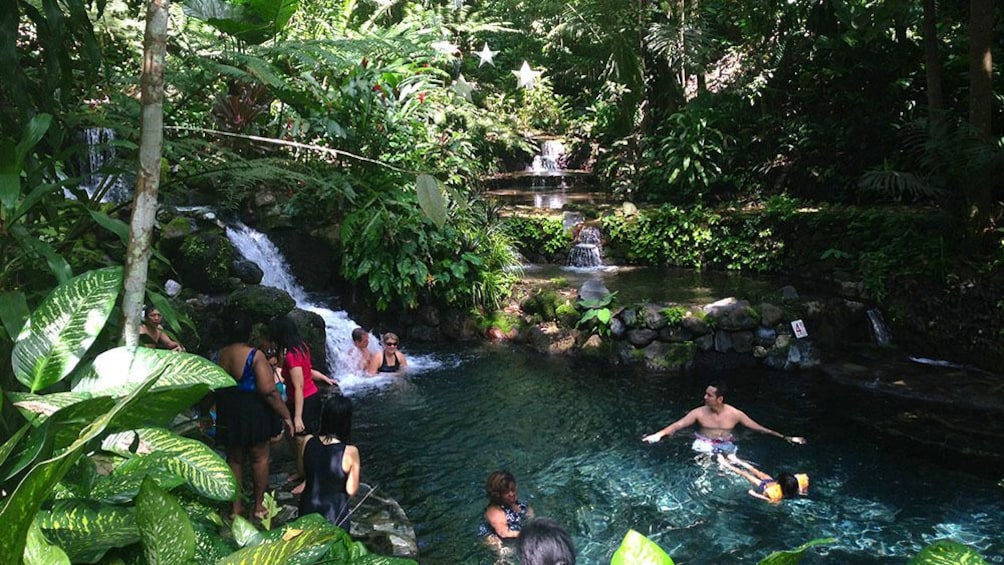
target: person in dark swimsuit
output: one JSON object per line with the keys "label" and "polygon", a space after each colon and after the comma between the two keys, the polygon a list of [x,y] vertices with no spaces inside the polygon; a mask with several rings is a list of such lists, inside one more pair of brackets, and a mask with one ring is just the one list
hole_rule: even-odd
{"label": "person in dark swimsuit", "polygon": [[324,400],[321,413],[321,421],[318,435],[309,435],[304,444],[302,456],[306,481],[306,485],[299,502],[299,516],[314,513],[321,514],[331,523],[349,532],[350,526],[350,515],[349,498],[358,492],[361,467],[359,451],[356,446],[347,444],[350,440],[352,409],[351,399],[340,395],[334,395]]}
{"label": "person in dark swimsuit", "polygon": [[478,535],[483,541],[501,554],[508,549],[504,542],[514,540],[519,537],[520,531],[527,519],[534,517],[534,511],[522,501],[518,499],[515,478],[509,471],[499,470],[490,474],[486,482],[485,490],[490,502],[484,513],[484,519],[479,526]]}
{"label": "person in dark swimsuit", "polygon": [[387,332],[382,338],[384,349],[380,354],[372,356],[367,371],[368,374],[373,375],[380,373],[398,373],[407,368],[407,361],[404,354],[397,349],[399,341],[397,334]]}
{"label": "person in dark swimsuit", "polygon": [[[272,372],[264,354],[247,343],[251,328],[250,320],[238,319],[228,329],[233,344],[221,348],[217,356],[217,364],[235,379],[235,386],[216,391],[217,421],[216,437],[218,444],[225,447],[227,462],[235,476],[239,486],[243,484],[243,465],[246,457],[251,461],[254,505],[251,517],[258,518],[264,515],[263,496],[268,485],[269,463],[269,439],[284,429],[290,434],[294,432],[290,414],[276,389]],[[242,496],[238,496],[232,507],[232,515],[244,515]]]}
{"label": "person in dark swimsuit", "polygon": [[139,342],[141,346],[157,349],[165,349],[180,352],[184,352],[185,348],[179,343],[171,339],[161,326],[163,319],[161,312],[156,308],[152,306],[145,306],[143,310],[143,320],[139,330]]}

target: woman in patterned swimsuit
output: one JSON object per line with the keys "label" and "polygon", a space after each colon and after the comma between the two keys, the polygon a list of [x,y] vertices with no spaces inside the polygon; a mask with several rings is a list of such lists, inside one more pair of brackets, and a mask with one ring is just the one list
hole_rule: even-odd
{"label": "woman in patterned swimsuit", "polygon": [[499,470],[490,474],[486,483],[486,493],[489,499],[489,503],[485,510],[484,519],[479,528],[478,535],[489,545],[501,552],[505,540],[513,540],[517,538],[525,521],[534,516],[533,510],[517,498],[516,480],[513,475],[507,471]]}

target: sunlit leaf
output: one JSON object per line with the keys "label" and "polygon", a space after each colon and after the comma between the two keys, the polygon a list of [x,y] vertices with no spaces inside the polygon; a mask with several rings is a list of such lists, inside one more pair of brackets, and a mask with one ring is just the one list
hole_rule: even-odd
{"label": "sunlit leaf", "polygon": [[433,176],[426,174],[421,174],[417,176],[416,187],[419,205],[425,214],[437,227],[441,228],[445,225],[447,217],[447,208],[445,199],[438,180]]}
{"label": "sunlit leaf", "polygon": [[104,504],[96,501],[75,499],[56,501],[51,510],[39,512],[37,522],[43,533],[51,540],[62,548],[74,562],[82,562],[93,563],[100,559],[109,549],[128,546],[140,540],[134,508]]}
{"label": "sunlit leaf", "polygon": [[54,289],[27,320],[19,335],[12,354],[12,361],[15,377],[32,392],[43,389],[63,379],[74,369],[103,328],[112,310],[122,284],[122,270],[119,266],[87,272]]}
{"label": "sunlit leaf", "polygon": [[924,548],[914,557],[908,561],[907,565],[983,565],[987,563],[976,550],[953,540],[938,540]]}
{"label": "sunlit leaf", "polygon": [[38,527],[36,523],[33,522],[29,530],[24,555],[24,565],[70,565],[70,559],[62,549],[57,546],[50,544]]}
{"label": "sunlit leaf", "polygon": [[136,501],[136,518],[147,562],[153,565],[170,565],[187,563],[195,556],[196,544],[195,535],[189,518],[176,499],[148,477],[143,483]]}
{"label": "sunlit leaf", "polygon": [[0,563],[15,563],[23,556],[28,530],[41,506],[47,499],[53,488],[74,465],[87,446],[102,433],[115,416],[148,390],[157,381],[155,376],[127,397],[123,398],[105,414],[93,420],[79,435],[77,440],[57,456],[34,465],[8,496],[0,510],[0,524],[4,524],[0,531]]}
{"label": "sunlit leaf", "polygon": [[628,531],[620,545],[611,558],[610,565],[674,565],[673,560],[663,549],[643,535],[632,529]]}

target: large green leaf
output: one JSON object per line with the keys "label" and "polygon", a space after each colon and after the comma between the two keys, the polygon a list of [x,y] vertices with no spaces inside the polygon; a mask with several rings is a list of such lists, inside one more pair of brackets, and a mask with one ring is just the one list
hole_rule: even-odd
{"label": "large green leaf", "polygon": [[126,408],[149,389],[156,381],[157,376],[152,378],[128,396],[123,398],[105,414],[97,418],[81,432],[77,440],[57,456],[34,465],[4,502],[0,512],[0,524],[4,524],[0,531],[0,563],[16,563],[23,556],[28,530],[43,502],[47,500],[53,488],[73,466],[78,458],[91,441],[103,433],[106,427],[120,411]]}
{"label": "large green leaf", "polygon": [[447,208],[444,196],[438,180],[433,176],[426,174],[419,174],[416,182],[416,186],[418,201],[421,208],[425,214],[437,227],[441,228],[445,225],[447,217]]}
{"label": "large green leaf", "polygon": [[140,532],[136,522],[136,512],[134,508],[105,504],[93,500],[77,499],[56,501],[51,510],[38,512],[37,522],[43,533],[54,543],[61,547],[73,562],[93,563],[99,560],[109,549],[128,546],[140,540]]}
{"label": "large green leaf", "polygon": [[76,366],[104,326],[113,308],[122,283],[122,269],[117,266],[84,273],[52,291],[29,318],[20,332],[12,354],[13,369],[18,380],[32,392],[46,388],[66,377]]}
{"label": "large green leaf", "polygon": [[325,522],[324,524],[289,524],[281,530],[271,530],[278,535],[269,536],[262,544],[244,548],[218,561],[216,565],[255,565],[265,563],[288,563],[297,555],[304,551],[308,551],[317,546],[326,545],[346,535],[344,531]]}
{"label": "large green leaf", "polygon": [[228,2],[224,0],[184,0],[184,10],[187,15],[205,21],[214,27],[247,43],[260,44],[273,38],[286,24],[298,7],[298,0],[251,0],[244,2]]}
{"label": "large green leaf", "polygon": [[[156,453],[165,457],[163,461],[167,469],[185,478],[193,489],[200,494],[214,500],[227,501],[234,500],[237,494],[237,483],[229,466],[216,452],[202,442],[182,437],[163,429],[147,428],[134,431],[138,441],[135,445],[135,453],[142,455]],[[127,437],[131,432],[125,432],[118,437]]]}
{"label": "large green leaf", "polygon": [[13,209],[21,190],[21,181],[20,177],[21,167],[17,160],[16,153],[16,145],[13,140],[6,138],[0,138],[0,205],[6,211]]}
{"label": "large green leaf", "polygon": [[11,392],[6,395],[11,404],[15,406],[27,420],[38,426],[54,413],[61,409],[91,398],[90,393],[75,393],[71,392],[61,393],[54,393],[42,395],[18,392]]}
{"label": "large green leaf", "polygon": [[0,320],[6,333],[12,340],[20,333],[25,321],[29,315],[25,294],[19,291],[12,291],[0,293]]}
{"label": "large green leaf", "polygon": [[834,543],[837,538],[821,538],[809,541],[795,549],[776,552],[769,555],[759,562],[758,565],[792,565],[799,562],[804,556],[805,551],[813,546]]}
{"label": "large green leaf", "polygon": [[906,564],[909,565],[983,565],[987,563],[977,551],[963,544],[950,540],[938,540],[923,549]]}
{"label": "large green leaf", "polygon": [[20,428],[0,446],[0,469],[4,469],[4,464],[9,456],[17,447],[21,439],[31,427],[31,423],[26,423]]}
{"label": "large green leaf", "polygon": [[189,518],[177,500],[148,477],[143,482],[136,504],[136,518],[148,563],[152,565],[165,565],[184,564],[190,562],[195,557],[196,543],[195,535]]}
{"label": "large green leaf", "polygon": [[674,565],[673,561],[669,555],[656,544],[643,535],[632,529],[628,531],[617,550],[613,554],[610,565]]}
{"label": "large green leaf", "polygon": [[144,427],[167,427],[181,413],[204,399],[210,390],[207,385],[199,383],[158,389],[150,392],[121,414],[108,429],[115,432]]}
{"label": "large green leaf", "polygon": [[50,544],[38,527],[36,523],[32,523],[28,533],[24,556],[24,565],[70,565],[70,559],[61,548]]}
{"label": "large green leaf", "polygon": [[204,384],[213,389],[234,386],[235,382],[222,368],[206,359],[197,355],[143,347],[128,347],[122,346],[104,352],[95,359],[91,370],[81,373],[72,386],[74,392],[87,392],[95,396],[106,395],[119,396],[128,392],[154,374],[162,375],[154,390],[169,388],[183,385]]}
{"label": "large green leaf", "polygon": [[152,454],[145,456],[128,459],[116,467],[112,474],[98,478],[91,492],[91,498],[103,502],[111,504],[121,504],[133,501],[140,491],[141,486],[144,480],[151,478],[162,488],[169,490],[186,483],[186,479],[168,468],[166,461],[171,456],[164,454]]}

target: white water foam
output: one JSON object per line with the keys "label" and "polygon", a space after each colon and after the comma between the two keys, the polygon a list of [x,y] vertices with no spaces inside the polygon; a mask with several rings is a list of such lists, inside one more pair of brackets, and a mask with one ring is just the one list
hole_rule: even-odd
{"label": "white water foam", "polygon": [[[257,264],[264,274],[261,284],[286,291],[294,300],[298,308],[316,313],[321,316],[325,323],[327,366],[327,374],[337,379],[343,393],[350,396],[354,393],[383,388],[392,384],[401,377],[394,375],[368,376],[359,369],[360,361],[359,353],[352,343],[351,331],[359,326],[343,311],[334,311],[311,300],[291,272],[288,264],[278,248],[263,234],[243,224],[238,224],[225,230],[228,238],[245,259]],[[436,368],[441,365],[430,356],[408,356],[408,374]],[[375,354],[380,352],[379,338],[371,333],[368,349]]]}

